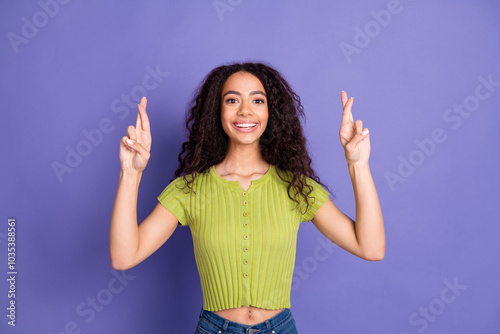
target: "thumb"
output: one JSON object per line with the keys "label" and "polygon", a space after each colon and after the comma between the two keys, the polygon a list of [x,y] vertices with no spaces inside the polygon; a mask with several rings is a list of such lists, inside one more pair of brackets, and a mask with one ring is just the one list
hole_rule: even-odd
{"label": "thumb", "polygon": [[137,152],[141,157],[147,160],[148,160],[150,156],[150,152],[146,149],[139,143],[130,139],[126,139],[127,146],[131,148]]}
{"label": "thumb", "polygon": [[353,148],[357,146],[357,144],[369,136],[369,131],[366,127],[364,130],[353,137],[349,143],[349,146],[353,147]]}

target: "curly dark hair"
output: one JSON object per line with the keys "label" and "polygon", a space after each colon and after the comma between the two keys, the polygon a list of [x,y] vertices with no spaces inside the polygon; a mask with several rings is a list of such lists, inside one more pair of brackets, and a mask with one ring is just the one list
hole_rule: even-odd
{"label": "curly dark hair", "polygon": [[[246,72],[255,75],[261,82],[267,94],[269,116],[267,126],[259,141],[259,145],[264,160],[270,164],[275,165],[278,176],[288,184],[288,197],[299,205],[298,193],[306,200],[306,212],[309,205],[308,195],[314,190],[306,182],[306,175],[323,186],[329,191],[328,187],[321,183],[311,166],[312,161],[308,153],[299,116],[305,118],[303,108],[299,97],[279,72],[267,64],[247,62],[245,63],[232,63],[220,66],[212,70],[204,79],[196,91],[186,113],[186,127],[189,132],[189,141],[182,143],[182,150],[178,156],[180,164],[175,173],[175,177],[180,177],[183,173],[188,189],[198,173],[206,172],[213,165],[220,163],[225,157],[228,146],[228,137],[221,124],[221,91],[228,77],[237,72]],[[281,174],[282,170],[289,175],[285,179]]]}

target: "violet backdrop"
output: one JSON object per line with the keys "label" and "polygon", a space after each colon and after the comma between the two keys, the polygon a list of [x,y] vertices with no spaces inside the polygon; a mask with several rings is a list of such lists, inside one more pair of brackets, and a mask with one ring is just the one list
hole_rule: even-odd
{"label": "violet backdrop", "polygon": [[[343,90],[354,97],[353,116],[370,129],[372,149],[370,165],[384,214],[387,242],[386,256],[382,262],[366,262],[333,245],[309,222],[300,227],[290,307],[300,333],[499,333],[500,293],[498,286],[500,272],[499,219],[498,135],[495,131],[500,101],[500,4],[495,1],[408,0],[344,1],[259,1],[239,0],[173,1],[91,1],[45,0],[24,2],[3,1],[0,5],[0,93],[2,104],[2,146],[0,256],[1,333],[194,333],[203,300],[189,228],[179,228],[157,252],[134,268],[123,272],[112,270],[109,257],[109,223],[120,170],[118,155],[119,141],[130,124],[134,125],[140,96],[147,95],[153,138],[152,155],[139,188],[138,221],[147,217],[178,166],[177,156],[186,137],[184,118],[186,106],[198,84],[212,68],[231,61],[264,61],[279,69],[301,97],[307,117],[304,128],[317,174],[335,193],[334,203],[351,218],[356,218],[352,187],[338,133],[342,111],[339,93]],[[8,325],[7,232],[8,217],[16,219],[16,327]]]}

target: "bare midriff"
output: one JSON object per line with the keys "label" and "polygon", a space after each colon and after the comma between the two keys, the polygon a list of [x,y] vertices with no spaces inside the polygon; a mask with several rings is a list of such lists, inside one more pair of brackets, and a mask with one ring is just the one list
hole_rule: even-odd
{"label": "bare midriff", "polygon": [[241,307],[215,311],[214,312],[222,317],[231,321],[236,322],[247,325],[253,325],[264,321],[274,316],[283,310],[283,308],[274,310],[268,309],[264,309],[256,307],[251,305],[249,306],[241,306]]}

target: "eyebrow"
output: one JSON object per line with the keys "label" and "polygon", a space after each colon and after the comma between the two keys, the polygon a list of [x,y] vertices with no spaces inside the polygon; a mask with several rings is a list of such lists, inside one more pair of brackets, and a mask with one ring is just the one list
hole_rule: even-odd
{"label": "eyebrow", "polygon": [[[233,94],[241,96],[242,94],[240,92],[232,90],[228,90],[230,91],[225,92],[223,96],[224,97],[229,94]],[[265,93],[261,91],[257,90],[258,91],[252,91],[251,90],[250,95],[255,95],[259,94],[265,96],[263,97],[267,97]]]}

